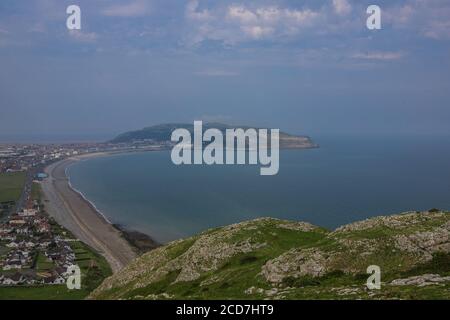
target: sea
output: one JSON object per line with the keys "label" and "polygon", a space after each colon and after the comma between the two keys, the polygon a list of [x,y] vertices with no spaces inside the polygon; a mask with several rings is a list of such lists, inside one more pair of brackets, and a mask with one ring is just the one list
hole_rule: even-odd
{"label": "sea", "polygon": [[207,229],[261,217],[269,217],[308,222],[331,229],[355,221],[374,216],[435,208],[450,210],[450,137],[435,136],[377,137],[334,136],[330,137],[315,137],[314,141],[320,145],[318,149],[295,150],[280,150],[280,172],[274,176],[261,176],[259,165],[187,165],[177,166],[172,163],[169,151],[165,151],[119,154],[87,159],[74,164],[67,169],[72,186],[84,195],[110,222],[145,233],[162,243],[189,236]]}

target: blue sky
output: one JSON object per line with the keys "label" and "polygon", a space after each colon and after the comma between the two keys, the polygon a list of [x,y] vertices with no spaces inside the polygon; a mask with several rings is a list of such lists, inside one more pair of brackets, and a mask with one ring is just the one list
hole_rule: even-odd
{"label": "blue sky", "polygon": [[[0,137],[35,136],[61,136],[93,138],[106,138],[120,132],[163,122],[204,120],[272,127],[292,132],[314,135],[331,134],[385,135],[400,134],[450,134],[450,2],[446,0],[406,0],[390,1],[334,0],[291,1],[241,0],[129,0],[125,1],[99,0],[1,0],[0,5]],[[82,13],[82,30],[69,32],[66,27],[66,7],[72,4],[80,5]],[[366,7],[375,3],[382,8],[382,30],[371,31],[366,28]]]}

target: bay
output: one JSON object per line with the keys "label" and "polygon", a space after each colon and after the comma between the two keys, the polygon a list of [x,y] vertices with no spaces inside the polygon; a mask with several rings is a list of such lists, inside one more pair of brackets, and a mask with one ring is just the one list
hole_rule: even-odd
{"label": "bay", "polygon": [[373,216],[390,214],[413,210],[426,210],[432,208],[450,209],[450,137],[342,137],[316,137],[321,148],[305,150],[282,150],[280,154],[280,170],[277,176],[259,176],[259,166],[233,166],[229,165],[215,166],[175,166],[170,160],[170,151],[121,154],[89,159],[70,166],[68,172],[72,185],[81,192],[112,222],[146,233],[162,243],[189,236],[209,228],[265,216],[308,222],[332,229],[343,224]]}

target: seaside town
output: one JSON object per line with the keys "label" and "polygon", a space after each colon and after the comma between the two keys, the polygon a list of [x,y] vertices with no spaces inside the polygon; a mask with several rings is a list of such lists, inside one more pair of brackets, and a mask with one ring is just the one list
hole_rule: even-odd
{"label": "seaside town", "polygon": [[68,157],[81,155],[90,153],[113,152],[120,152],[138,150],[155,150],[169,147],[172,143],[158,142],[149,139],[141,141],[135,141],[128,143],[84,143],[62,144],[0,144],[0,173],[16,172],[32,170],[35,168],[42,168],[51,163]]}
{"label": "seaside town", "polygon": [[57,161],[72,157],[95,153],[136,151],[165,148],[163,144],[152,141],[142,141],[138,142],[113,144],[104,143],[42,144],[10,144],[0,145],[0,178],[12,179],[3,184],[3,194],[8,193],[14,184],[20,185],[15,199],[0,199],[0,287],[13,286],[58,285],[65,284],[69,275],[68,268],[80,261],[86,260],[91,264],[87,267],[95,267],[93,259],[83,259],[87,254],[80,242],[67,231],[60,226],[46,213],[45,204],[41,198],[40,182],[44,179],[48,178],[45,172],[45,167]]}
{"label": "seaside town", "polygon": [[39,202],[28,198],[26,208],[16,213],[12,214],[0,224],[0,285],[12,285],[25,284],[29,285],[42,284],[63,284],[69,275],[67,271],[69,266],[73,265],[75,260],[75,254],[69,243],[72,239],[66,239],[64,236],[64,231],[60,234],[57,233],[53,224],[41,209]]}
{"label": "seaside town", "polygon": [[0,167],[2,173],[23,173],[24,186],[18,201],[8,201],[0,203],[0,285],[6,286],[24,284],[28,285],[43,284],[64,284],[68,275],[67,270],[69,266],[73,265],[75,260],[75,254],[69,243],[72,239],[65,238],[66,232],[61,230],[46,214],[40,199],[39,180],[46,178],[46,174],[38,171],[47,163],[63,157],[78,154],[79,150],[72,148],[54,148],[46,146],[10,146],[0,151],[1,158]]}
{"label": "seaside town", "polygon": [[62,145],[28,144],[12,144],[10,145],[0,145],[0,173],[5,172],[11,172],[26,171],[30,169],[43,166],[53,161],[61,159],[65,157],[91,152],[95,152],[100,149],[94,144],[74,144]]}
{"label": "seaside town", "polygon": [[85,144],[49,145],[26,144],[0,146],[0,174],[7,175],[15,174],[23,179],[23,188],[17,200],[0,202],[0,286],[64,284],[69,275],[67,271],[69,266],[74,265],[76,256],[71,243],[77,241],[58,225],[47,215],[39,194],[39,181],[48,177],[43,171],[44,167],[56,161],[69,157],[89,153],[105,151],[106,147],[91,143]]}

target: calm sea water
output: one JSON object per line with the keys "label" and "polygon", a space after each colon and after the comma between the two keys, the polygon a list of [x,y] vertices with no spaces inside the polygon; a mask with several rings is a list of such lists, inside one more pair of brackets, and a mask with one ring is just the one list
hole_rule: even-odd
{"label": "calm sea water", "polygon": [[306,221],[329,228],[376,215],[395,213],[411,210],[423,210],[435,207],[450,210],[450,139],[440,137],[416,138],[315,138],[322,148],[311,150],[280,151],[280,173],[275,176],[259,176],[259,166],[174,166],[170,159],[170,152],[153,152],[118,155],[91,159],[79,162],[70,167],[68,171],[73,186],[85,194],[109,220],[146,233],[163,242],[187,236],[209,228],[264,216]]}

